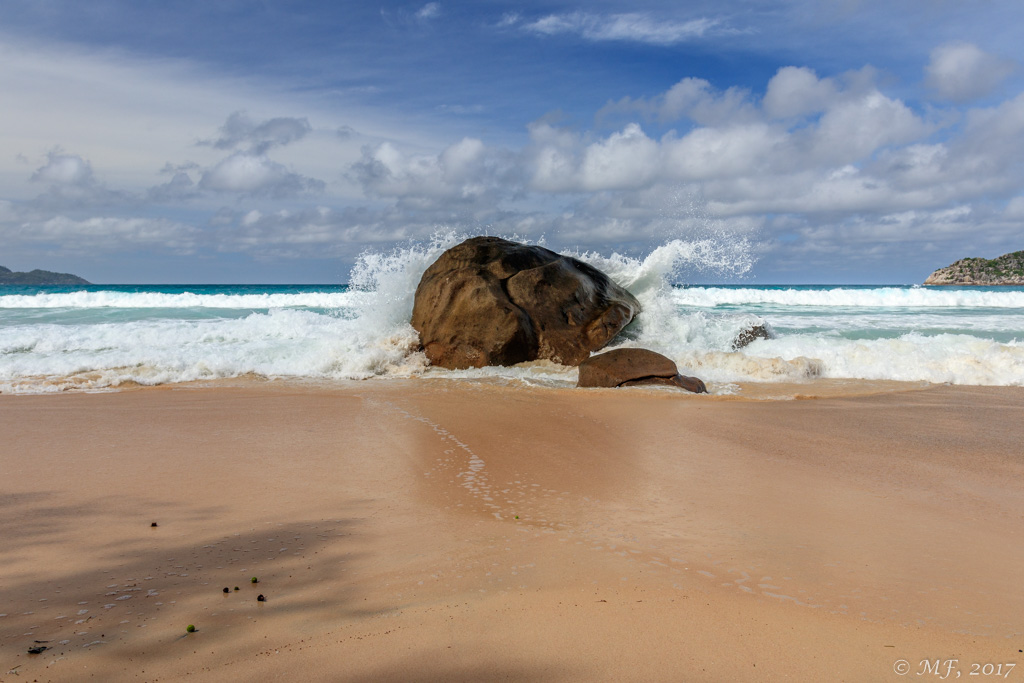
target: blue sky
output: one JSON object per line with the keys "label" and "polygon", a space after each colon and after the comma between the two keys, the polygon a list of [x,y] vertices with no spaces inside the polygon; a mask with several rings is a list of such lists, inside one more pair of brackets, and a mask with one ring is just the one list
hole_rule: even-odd
{"label": "blue sky", "polygon": [[[96,282],[342,283],[360,252],[389,250],[443,231],[516,235],[554,247],[641,256],[668,239],[710,239],[747,244],[757,262],[744,281],[767,283],[900,283],[921,281],[932,270],[964,255],[993,256],[1024,248],[1024,60],[1019,38],[1024,6],[1014,1],[895,0],[659,2],[305,2],[280,0],[199,2],[0,0],[0,266],[72,271]],[[729,272],[682,270],[680,279],[700,282],[734,281]]]}

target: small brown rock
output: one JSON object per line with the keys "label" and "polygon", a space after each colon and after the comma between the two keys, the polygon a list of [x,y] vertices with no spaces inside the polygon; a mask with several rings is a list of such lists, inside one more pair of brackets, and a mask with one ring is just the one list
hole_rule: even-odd
{"label": "small brown rock", "polygon": [[695,393],[707,393],[706,387],[700,379],[680,375],[674,362],[661,354],[645,349],[627,348],[629,349],[615,349],[591,357],[580,364],[577,387],[614,387],[659,384],[676,386]]}

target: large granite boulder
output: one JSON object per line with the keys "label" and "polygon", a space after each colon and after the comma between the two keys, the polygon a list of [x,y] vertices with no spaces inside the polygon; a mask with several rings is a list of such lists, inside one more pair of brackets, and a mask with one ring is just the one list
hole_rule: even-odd
{"label": "large granite boulder", "polygon": [[473,237],[446,251],[427,269],[417,287],[411,323],[418,333],[425,353],[433,365],[453,369],[494,365],[506,366],[544,358],[567,365],[577,365],[610,342],[640,311],[640,302],[598,270],[582,262],[541,247],[525,245],[495,237]]}
{"label": "large granite boulder", "polygon": [[619,348],[590,357],[579,365],[579,377],[577,387],[613,387],[658,384],[673,385],[695,393],[708,393],[704,383],[697,378],[680,375],[676,365],[671,359],[650,350],[635,348]]}

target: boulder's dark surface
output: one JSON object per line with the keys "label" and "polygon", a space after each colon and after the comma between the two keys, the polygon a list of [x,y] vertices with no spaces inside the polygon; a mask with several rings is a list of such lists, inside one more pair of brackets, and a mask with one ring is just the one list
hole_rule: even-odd
{"label": "boulder's dark surface", "polygon": [[577,365],[611,341],[640,311],[640,302],[598,270],[582,262],[541,247],[525,245],[495,237],[474,237],[448,250],[426,270],[417,288],[411,323],[418,333],[425,352],[432,365],[453,369],[494,365],[506,366],[538,359],[547,359],[567,365]]}
{"label": "boulder's dark surface", "polygon": [[614,387],[653,384],[667,384],[674,385],[695,393],[707,393],[706,387],[700,379],[680,375],[676,365],[671,359],[650,350],[633,348],[613,350],[593,356],[581,363],[579,367],[578,387]]}
{"label": "boulder's dark surface", "polygon": [[89,282],[75,275],[64,273],[57,273],[38,269],[27,272],[14,272],[7,268],[0,266],[0,285],[67,285],[90,284]]}
{"label": "boulder's dark surface", "polygon": [[742,330],[737,336],[732,345],[733,351],[738,350],[748,345],[757,339],[763,339],[767,340],[775,338],[775,335],[767,324],[760,324],[748,327]]}

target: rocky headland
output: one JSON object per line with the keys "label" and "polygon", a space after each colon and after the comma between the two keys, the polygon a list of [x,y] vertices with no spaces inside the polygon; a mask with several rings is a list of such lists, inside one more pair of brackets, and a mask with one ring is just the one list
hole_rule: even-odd
{"label": "rocky headland", "polygon": [[993,259],[975,258],[964,258],[946,267],[936,270],[925,280],[924,285],[996,286],[1005,285],[1024,285],[1024,251],[1016,251]]}
{"label": "rocky headland", "polygon": [[37,269],[26,272],[15,272],[0,265],[0,285],[87,285],[92,283],[76,275],[65,273],[59,273]]}

